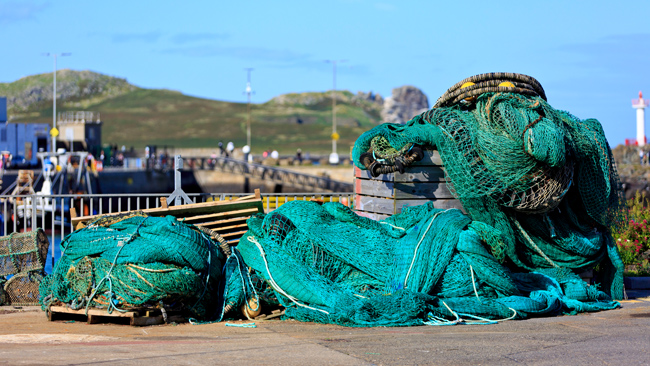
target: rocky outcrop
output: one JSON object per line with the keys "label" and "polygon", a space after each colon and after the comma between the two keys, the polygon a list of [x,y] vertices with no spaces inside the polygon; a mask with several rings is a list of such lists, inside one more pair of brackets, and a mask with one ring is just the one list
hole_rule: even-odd
{"label": "rocky outcrop", "polygon": [[363,92],[359,91],[358,93],[357,91],[356,99],[376,104],[383,107],[384,103],[384,99],[383,98],[380,94],[371,92],[371,91],[367,92]]}
{"label": "rocky outcrop", "polygon": [[391,96],[385,99],[381,113],[382,122],[401,123],[405,123],[406,122],[415,116],[429,109],[428,97],[419,89],[413,86],[404,86],[397,88],[393,88]]}

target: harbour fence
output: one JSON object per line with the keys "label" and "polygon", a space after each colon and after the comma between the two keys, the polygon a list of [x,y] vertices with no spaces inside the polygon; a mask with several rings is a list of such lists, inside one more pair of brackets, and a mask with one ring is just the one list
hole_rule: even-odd
{"label": "harbour fence", "polygon": [[[161,198],[168,198],[168,192],[158,194],[68,194],[46,195],[35,194],[29,195],[0,195],[0,235],[11,235],[12,233],[25,232],[42,228],[50,239],[51,243],[49,253],[53,264],[55,260],[55,246],[63,240],[65,236],[73,231],[69,209],[74,208],[79,216],[96,215],[161,207]],[[353,197],[351,192],[343,192],[337,193],[328,192],[324,193],[265,193],[261,194],[265,213],[271,212],[285,203],[296,200],[320,200],[324,202],[339,202],[349,207],[353,206]],[[250,195],[246,193],[202,193],[198,194],[187,194],[193,203],[231,200]]]}

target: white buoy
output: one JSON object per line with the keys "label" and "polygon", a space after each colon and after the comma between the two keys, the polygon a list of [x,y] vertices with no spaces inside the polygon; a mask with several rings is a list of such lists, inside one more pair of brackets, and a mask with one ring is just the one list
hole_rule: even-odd
{"label": "white buoy", "polygon": [[637,133],[636,137],[637,143],[640,147],[644,146],[646,142],[645,133],[645,116],[644,112],[645,108],[649,105],[649,101],[643,99],[642,93],[643,92],[639,91],[639,99],[632,99],[632,107],[637,110]]}

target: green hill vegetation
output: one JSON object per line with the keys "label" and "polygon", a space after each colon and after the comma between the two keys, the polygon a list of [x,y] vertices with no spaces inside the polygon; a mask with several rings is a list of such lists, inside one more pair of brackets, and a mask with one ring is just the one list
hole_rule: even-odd
{"label": "green hill vegetation", "polygon": [[[244,145],[246,140],[247,107],[245,103],[234,103],[188,96],[176,91],[140,88],[130,84],[126,80],[89,71],[59,70],[57,74],[57,112],[84,110],[100,112],[103,123],[103,142],[139,148],[149,144],[179,147],[215,147],[219,141],[233,141],[237,147]],[[332,92],[311,92],[280,95],[263,104],[253,104],[251,108],[252,152],[258,153],[268,148],[278,149],[281,153],[294,153],[297,148],[314,153],[325,153],[331,151]],[[8,114],[11,122],[52,123],[52,73],[29,76],[11,83],[0,83],[0,96],[8,96]],[[379,123],[381,106],[360,93],[355,95],[347,91],[338,91],[336,95],[337,103],[337,130],[341,137],[339,141],[339,154],[346,154],[360,134]]]}

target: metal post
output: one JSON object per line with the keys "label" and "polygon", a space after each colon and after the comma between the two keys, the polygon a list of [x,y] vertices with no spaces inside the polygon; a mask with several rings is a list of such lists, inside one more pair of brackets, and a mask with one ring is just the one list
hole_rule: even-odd
{"label": "metal post", "polygon": [[[56,129],[56,120],[57,116],[56,107],[56,82],[57,60],[57,56],[70,56],[72,53],[59,53],[61,54],[53,53],[45,53],[44,56],[53,56],[53,63],[54,67],[53,76],[53,130]],[[55,134],[51,134],[52,139],[52,143],[51,152],[56,154],[56,138]]]}
{"label": "metal post", "polygon": [[[56,128],[56,74],[57,64],[56,62],[57,58],[57,54],[53,55],[54,62],[53,83],[53,130],[57,129]],[[56,138],[55,134],[52,134],[52,148],[51,152],[56,154]]]}
{"label": "metal post", "polygon": [[[337,141],[336,136],[337,132],[336,109],[336,61],[333,61],[333,82],[332,101],[333,105],[332,110],[332,119],[333,123],[332,128],[332,154],[338,156],[337,151]],[[338,158],[335,159],[338,160]]]}
{"label": "metal post", "polygon": [[251,72],[254,68],[244,68],[247,72],[247,84],[246,88],[247,100],[247,145],[251,148],[251,107],[250,109],[252,91],[251,84]]}
{"label": "metal post", "polygon": [[333,79],[332,102],[332,152],[329,158],[329,163],[335,165],[339,163],[339,157],[337,151],[337,141],[339,137],[337,133],[336,107],[336,67],[337,63],[341,62],[345,62],[348,60],[326,60],[326,62],[332,63],[333,67]]}
{"label": "metal post", "polygon": [[171,203],[173,199],[175,205],[191,204],[193,202],[182,189],[181,180],[181,170],[183,167],[183,160],[181,155],[176,155],[174,161],[174,172],[175,188],[171,195],[167,199],[168,203]]}

